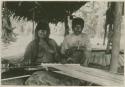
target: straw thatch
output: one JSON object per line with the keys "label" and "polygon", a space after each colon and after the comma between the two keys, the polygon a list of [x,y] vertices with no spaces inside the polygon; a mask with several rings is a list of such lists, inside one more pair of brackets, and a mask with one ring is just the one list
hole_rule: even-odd
{"label": "straw thatch", "polygon": [[64,21],[64,19],[67,14],[71,15],[74,11],[78,10],[81,6],[85,4],[87,2],[63,2],[65,1],[61,2],[54,1],[52,2],[53,1],[44,2],[46,1],[42,2],[44,1],[40,2],[42,1],[37,2],[33,1],[35,2],[21,1],[23,2],[15,1],[11,2],[7,1],[9,2],[4,2],[3,7],[5,7],[9,10],[14,13],[14,16],[18,16],[20,17],[27,18],[29,20],[33,20],[37,22],[43,20],[41,21],[53,22]]}

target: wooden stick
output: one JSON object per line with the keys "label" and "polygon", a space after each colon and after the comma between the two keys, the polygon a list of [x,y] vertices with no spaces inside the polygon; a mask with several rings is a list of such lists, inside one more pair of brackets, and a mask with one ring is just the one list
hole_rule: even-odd
{"label": "wooden stick", "polygon": [[31,76],[32,75],[26,75],[22,76],[14,77],[3,79],[0,80],[3,81],[15,79],[23,78]]}

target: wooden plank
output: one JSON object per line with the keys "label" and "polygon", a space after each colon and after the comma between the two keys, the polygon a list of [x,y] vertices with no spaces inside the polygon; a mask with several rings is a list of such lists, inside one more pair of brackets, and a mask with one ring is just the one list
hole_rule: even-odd
{"label": "wooden plank", "polygon": [[[94,76],[89,73],[92,72],[91,70],[90,72],[84,72],[84,73],[83,72],[79,72],[79,71],[73,70],[72,72],[70,72],[71,71],[71,68],[69,68],[70,69],[70,71],[67,72],[66,73],[68,73],[74,77],[78,77],[79,79],[82,79],[82,80],[87,80],[87,81],[93,82],[99,84],[99,85],[104,85],[105,86],[105,85],[119,85],[117,83],[120,83],[121,81],[118,82],[115,81],[115,82],[111,80],[108,80],[103,78],[98,77],[97,75],[99,75],[99,74],[96,74],[96,76]],[[63,67],[59,67],[64,69],[65,67],[63,68]],[[69,72],[70,72],[70,73]],[[73,74],[72,74],[73,73]]]}
{"label": "wooden plank", "polygon": [[123,80],[124,82],[123,77],[125,76],[117,75],[105,72],[101,70],[96,69],[92,69],[85,67],[80,67],[78,66],[74,67],[76,66],[72,67],[67,65],[60,65],[56,66],[49,66],[55,68],[62,71],[61,72],[61,73],[67,75],[81,80],[85,80],[91,82],[101,85],[106,86],[114,86],[112,85],[116,86],[116,85],[118,86],[123,85]]}
{"label": "wooden plank", "polygon": [[95,69],[91,68],[83,67],[85,68],[81,67],[77,67],[79,68],[73,68],[76,70],[80,72],[87,73],[87,74],[95,76],[101,78],[108,80],[111,80],[115,82],[116,81],[117,82],[118,81],[119,82],[124,80],[121,80],[123,76],[119,76],[118,74],[118,76],[115,74],[108,73],[102,70]]}
{"label": "wooden plank", "polygon": [[[81,67],[75,67],[74,69],[81,72],[86,73],[88,73],[95,76],[102,78],[113,80],[123,81],[122,77],[123,79],[123,76],[122,75],[112,74],[114,73],[106,72],[106,71],[93,68],[84,67],[80,66]],[[69,68],[71,68],[70,66]]]}

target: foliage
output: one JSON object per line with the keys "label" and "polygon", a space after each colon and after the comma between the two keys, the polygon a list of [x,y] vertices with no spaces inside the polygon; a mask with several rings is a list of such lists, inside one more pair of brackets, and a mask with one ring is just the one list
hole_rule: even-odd
{"label": "foliage", "polygon": [[14,29],[11,24],[10,19],[11,14],[7,9],[3,9],[2,23],[2,37],[1,35],[2,40],[4,43],[8,43],[12,41],[15,41],[16,39],[16,37],[15,39],[16,35],[13,31]]}

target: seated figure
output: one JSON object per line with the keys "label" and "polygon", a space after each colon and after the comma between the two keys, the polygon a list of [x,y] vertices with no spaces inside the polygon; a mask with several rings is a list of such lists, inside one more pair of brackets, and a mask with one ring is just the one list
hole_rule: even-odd
{"label": "seated figure", "polygon": [[80,18],[74,18],[72,22],[72,27],[73,33],[66,36],[64,39],[63,44],[62,42],[61,53],[64,55],[63,58],[65,57],[65,59],[63,59],[63,62],[74,63],[80,63],[82,65],[87,66],[89,62],[89,58],[91,57],[91,47],[89,38],[87,34],[86,33],[82,33],[82,31],[84,27],[84,20]]}
{"label": "seated figure", "polygon": [[[29,43],[29,44],[26,49],[24,56],[24,60],[22,62],[23,65],[26,66],[36,66],[41,64],[42,63],[58,63],[60,56],[59,58],[58,51],[58,47],[55,41],[54,40],[49,38],[50,33],[50,29],[48,24],[44,23],[38,23],[35,30],[35,39]],[[53,85],[58,83],[59,82],[55,83],[56,82],[56,78],[55,78],[47,71],[37,71],[27,79],[25,83],[27,85]],[[51,81],[49,80],[52,79]]]}
{"label": "seated figure", "polygon": [[35,35],[35,39],[29,43],[29,44],[26,49],[24,56],[24,59],[23,64],[26,65],[38,65],[42,63],[51,63],[58,62],[58,59],[56,58],[60,58],[56,56],[58,56],[58,47],[55,41],[54,40],[49,38],[50,30],[48,25],[44,23],[42,23],[44,24],[40,23],[36,26]]}

